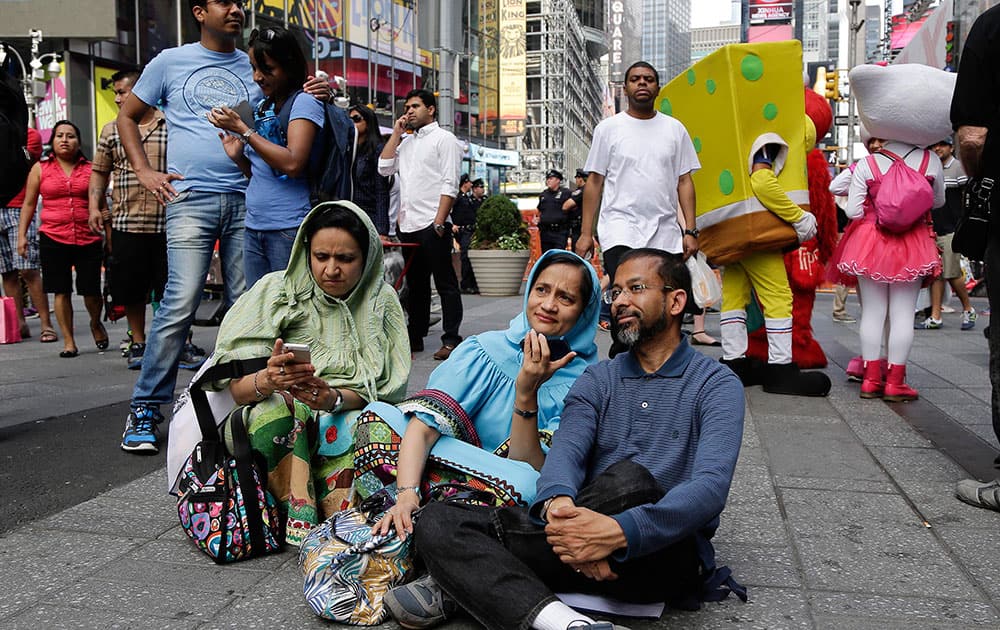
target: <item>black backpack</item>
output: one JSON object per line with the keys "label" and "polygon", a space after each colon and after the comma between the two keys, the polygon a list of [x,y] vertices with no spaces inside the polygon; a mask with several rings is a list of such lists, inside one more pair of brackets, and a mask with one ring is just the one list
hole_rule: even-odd
{"label": "black backpack", "polygon": [[[345,109],[324,102],[324,126],[314,141],[320,143],[320,150],[314,152],[309,165],[307,176],[310,183],[310,198],[313,205],[326,201],[349,200],[353,199],[353,184],[352,173],[356,150],[356,130]],[[278,114],[279,121],[286,138],[292,104],[303,90],[298,90],[287,99]]]}
{"label": "black backpack", "polygon": [[5,207],[23,188],[33,162],[26,149],[27,138],[28,111],[19,81],[9,72],[7,66],[0,66],[0,174],[0,207]]}

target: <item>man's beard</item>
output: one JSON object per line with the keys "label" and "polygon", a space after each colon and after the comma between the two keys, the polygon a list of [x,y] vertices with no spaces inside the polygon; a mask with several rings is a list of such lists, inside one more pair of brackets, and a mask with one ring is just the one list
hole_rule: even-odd
{"label": "man's beard", "polygon": [[669,323],[667,312],[662,313],[655,321],[648,325],[644,325],[639,313],[628,310],[628,314],[637,317],[637,322],[624,328],[618,324],[618,316],[611,317],[611,333],[614,340],[618,343],[630,349],[642,342],[654,337],[668,327]]}

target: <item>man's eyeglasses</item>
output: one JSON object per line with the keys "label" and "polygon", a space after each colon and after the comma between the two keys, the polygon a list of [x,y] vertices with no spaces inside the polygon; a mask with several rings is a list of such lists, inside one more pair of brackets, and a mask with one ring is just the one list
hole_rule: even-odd
{"label": "man's eyeglasses", "polygon": [[242,10],[246,9],[248,5],[248,0],[207,0],[206,4],[216,4],[222,7],[227,9],[235,5]]}
{"label": "man's eyeglasses", "polygon": [[[631,297],[635,297],[640,295],[647,290],[656,288],[643,284],[636,284],[628,287],[614,287],[604,290],[601,296],[604,303],[609,305],[616,301],[623,293],[627,293]],[[675,288],[665,284],[661,289],[666,292],[673,291]]]}
{"label": "man's eyeglasses", "polygon": [[353,114],[349,116],[352,121],[356,123],[358,122],[362,122],[364,120],[362,116],[358,114]]}
{"label": "man's eyeglasses", "polygon": [[277,32],[269,28],[262,29],[264,30],[256,29],[252,29],[248,42],[248,46],[250,46],[257,41],[270,42],[277,37]]}

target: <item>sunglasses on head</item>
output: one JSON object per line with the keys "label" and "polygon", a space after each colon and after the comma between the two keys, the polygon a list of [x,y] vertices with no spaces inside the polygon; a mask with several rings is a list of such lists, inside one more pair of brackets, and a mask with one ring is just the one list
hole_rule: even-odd
{"label": "sunglasses on head", "polygon": [[262,29],[252,29],[248,42],[248,46],[250,46],[257,41],[270,42],[277,37],[277,32],[269,28]]}

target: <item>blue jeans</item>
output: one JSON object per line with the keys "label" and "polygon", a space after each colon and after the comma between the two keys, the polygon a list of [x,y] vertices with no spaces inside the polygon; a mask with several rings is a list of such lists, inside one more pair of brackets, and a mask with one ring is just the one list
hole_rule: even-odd
{"label": "blue jeans", "polygon": [[251,287],[262,277],[268,273],[276,271],[282,271],[286,269],[297,233],[299,228],[293,228],[282,230],[267,230],[263,231],[246,228],[244,239],[244,266],[247,289]]}
{"label": "blue jeans", "polygon": [[168,273],[165,291],[149,331],[140,375],[133,392],[132,405],[158,406],[173,401],[179,359],[202,295],[216,240],[220,241],[221,266],[224,278],[226,304],[230,306],[245,289],[242,258],[243,254],[245,201],[243,193],[217,193],[185,191],[166,207],[166,228]]}

